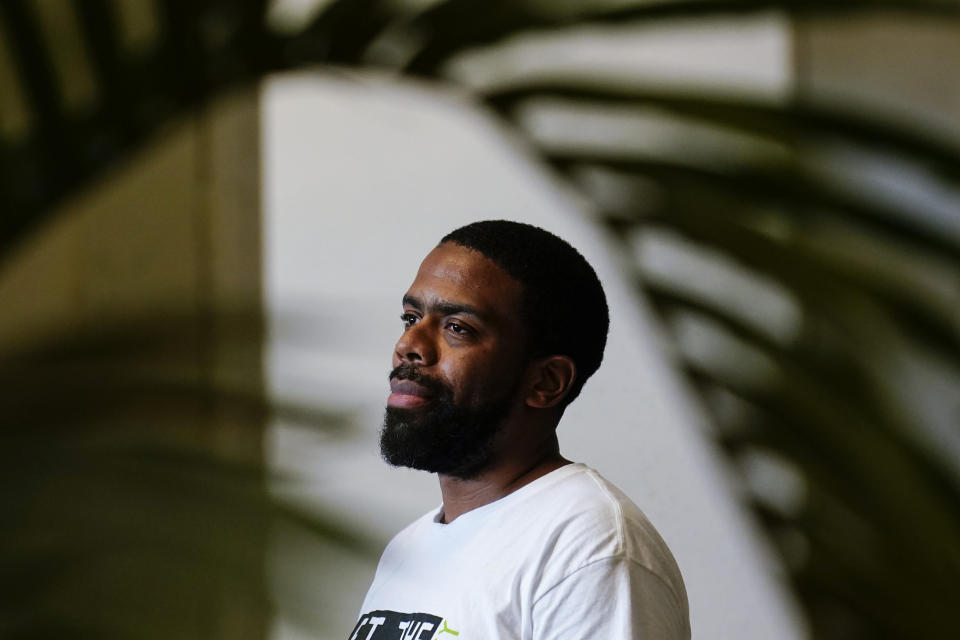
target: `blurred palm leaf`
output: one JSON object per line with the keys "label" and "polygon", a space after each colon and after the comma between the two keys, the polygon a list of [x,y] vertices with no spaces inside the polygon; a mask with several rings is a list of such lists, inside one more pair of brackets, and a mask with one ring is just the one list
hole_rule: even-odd
{"label": "blurred palm leaf", "polygon": [[[9,248],[62,198],[137,147],[172,115],[200,104],[216,91],[278,69],[315,63],[372,66],[466,85],[524,139],[533,156],[580,192],[630,260],[639,295],[655,304],[674,343],[677,362],[716,419],[715,438],[745,479],[757,517],[780,550],[817,638],[905,638],[938,636],[952,623],[951,585],[960,577],[960,404],[960,211],[960,148],[916,121],[795,95],[770,99],[691,84],[676,90],[627,74],[597,74],[558,65],[530,74],[494,63],[480,84],[462,74],[462,61],[550,38],[567,47],[588,27],[595,34],[672,25],[677,21],[773,15],[796,22],[873,15],[929,17],[960,26],[960,5],[948,1],[740,2],[499,2],[467,0],[415,3],[338,0],[325,5],[312,21],[282,34],[270,30],[266,2],[156,3],[156,40],[134,56],[124,48],[116,17],[107,2],[77,2],[77,16],[99,89],[94,106],[83,112],[66,110],[28,3],[11,0],[0,14],[33,119],[0,145],[0,241]],[[929,197],[913,198],[885,189],[883,166],[900,174]],[[674,136],[669,144],[656,143],[664,130]]]}
{"label": "blurred palm leaf", "polygon": [[[64,637],[183,638],[265,638],[276,597],[267,590],[266,560],[270,532],[278,527],[305,533],[334,550],[367,556],[380,545],[329,516],[289,504],[267,488],[281,479],[267,469],[262,451],[263,426],[268,417],[335,434],[349,427],[346,413],[265,398],[258,369],[231,369],[226,379],[214,375],[197,359],[207,334],[194,315],[159,310],[153,315],[100,326],[94,331],[40,340],[0,359],[2,429],[0,517],[0,636],[12,638]],[[219,318],[219,347],[234,354],[259,348],[259,311]]]}

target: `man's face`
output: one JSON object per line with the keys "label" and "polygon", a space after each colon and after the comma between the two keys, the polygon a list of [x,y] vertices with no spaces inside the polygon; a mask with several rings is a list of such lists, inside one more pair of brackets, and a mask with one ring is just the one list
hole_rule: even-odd
{"label": "man's face", "polygon": [[388,463],[467,478],[476,475],[490,464],[496,455],[497,437],[505,418],[523,402],[518,393],[526,360],[521,314],[522,286],[483,254],[452,243],[444,243],[433,250],[424,260],[412,286],[404,297],[402,318],[404,330],[394,349],[391,388],[381,439],[381,451]]}

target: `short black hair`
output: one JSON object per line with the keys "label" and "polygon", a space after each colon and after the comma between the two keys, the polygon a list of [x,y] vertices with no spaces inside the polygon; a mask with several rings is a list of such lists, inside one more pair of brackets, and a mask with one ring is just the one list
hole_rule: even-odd
{"label": "short black hair", "polygon": [[503,220],[489,220],[472,223],[452,231],[441,240],[441,244],[450,242],[479,252],[499,266],[522,285],[523,296],[522,311],[529,356],[535,358],[553,355],[566,355],[575,362],[577,373],[576,378],[564,402],[564,406],[577,397],[586,381],[599,367],[602,360],[609,326],[608,306],[602,286],[593,268],[573,246],[550,232],[529,224]]}

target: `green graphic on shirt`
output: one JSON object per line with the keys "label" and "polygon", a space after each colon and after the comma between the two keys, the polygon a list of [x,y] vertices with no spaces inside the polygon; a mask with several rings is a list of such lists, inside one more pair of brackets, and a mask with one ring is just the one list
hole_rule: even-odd
{"label": "green graphic on shirt", "polygon": [[460,635],[459,631],[450,628],[444,618],[423,612],[413,613],[406,613],[384,610],[378,610],[362,614],[348,640],[451,640],[445,634],[456,637]]}
{"label": "green graphic on shirt", "polygon": [[454,636],[459,636],[459,631],[455,631],[451,629],[447,626],[447,622],[445,618],[442,622],[444,627],[438,631],[437,636],[444,633],[448,633]]}

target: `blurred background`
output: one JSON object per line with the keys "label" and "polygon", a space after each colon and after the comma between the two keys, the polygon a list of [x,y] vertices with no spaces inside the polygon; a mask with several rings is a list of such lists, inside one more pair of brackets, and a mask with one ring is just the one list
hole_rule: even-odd
{"label": "blurred background", "polygon": [[564,454],[599,469],[640,504],[670,545],[687,582],[694,638],[929,638],[951,633],[960,565],[960,5],[951,1],[447,0],[0,0],[0,638],[347,638],[382,546],[395,531],[440,500],[434,477],[384,466],[376,445],[401,298],[423,257],[447,231],[476,219],[507,218],[544,226],[569,240],[595,265],[611,300],[612,328],[605,362],[559,427]]}

